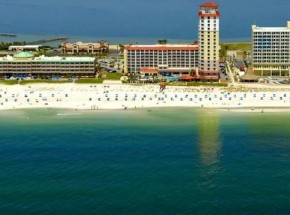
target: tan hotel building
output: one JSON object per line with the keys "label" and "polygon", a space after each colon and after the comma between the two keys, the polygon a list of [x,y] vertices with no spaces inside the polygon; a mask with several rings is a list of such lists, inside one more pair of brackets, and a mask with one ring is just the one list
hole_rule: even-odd
{"label": "tan hotel building", "polygon": [[218,6],[215,2],[210,2],[206,3],[200,5],[200,9],[198,14],[199,16],[199,33],[198,37],[199,39],[199,65],[198,63],[200,77],[201,75],[207,80],[219,80],[219,17],[220,15],[218,10]]}
{"label": "tan hotel building", "polygon": [[218,4],[211,2],[200,5],[199,16],[199,27],[198,44],[190,45],[129,45],[125,46],[124,55],[124,72],[126,73],[130,72],[153,73],[168,72],[172,75],[178,76],[185,75],[191,75],[195,79],[203,81],[219,81],[219,17]]}

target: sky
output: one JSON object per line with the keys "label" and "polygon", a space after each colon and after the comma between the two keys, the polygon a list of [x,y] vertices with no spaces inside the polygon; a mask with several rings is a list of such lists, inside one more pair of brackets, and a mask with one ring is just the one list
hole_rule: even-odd
{"label": "sky", "polygon": [[[0,0],[0,33],[42,34],[61,35],[80,35],[104,37],[121,37],[160,38],[197,39],[198,14],[199,5],[205,1],[193,0]],[[221,38],[251,38],[251,24],[261,26],[286,26],[286,21],[290,19],[290,0],[217,0],[221,14],[220,29]]]}

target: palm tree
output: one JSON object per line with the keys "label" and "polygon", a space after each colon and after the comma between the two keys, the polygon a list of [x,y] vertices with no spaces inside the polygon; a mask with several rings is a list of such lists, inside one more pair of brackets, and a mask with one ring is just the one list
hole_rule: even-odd
{"label": "palm tree", "polygon": [[243,51],[243,60],[245,61],[247,57],[247,51]]}
{"label": "palm tree", "polygon": [[98,63],[100,62],[96,62],[96,67],[95,65],[96,70],[96,74],[99,75],[100,74],[101,70],[102,69],[100,64]]}
{"label": "palm tree", "polygon": [[119,44],[120,52],[123,53],[125,48],[126,47],[122,44]]}

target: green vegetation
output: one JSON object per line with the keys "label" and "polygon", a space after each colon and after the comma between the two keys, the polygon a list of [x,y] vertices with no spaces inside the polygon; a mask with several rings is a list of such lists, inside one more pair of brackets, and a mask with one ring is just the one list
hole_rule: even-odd
{"label": "green vegetation", "polygon": [[98,79],[92,78],[81,78],[76,80],[75,79],[75,83],[82,84],[99,84],[103,83],[103,80],[105,79],[99,78]]}
{"label": "green vegetation", "polygon": [[9,46],[15,45],[16,46],[22,45],[26,45],[26,42],[19,42],[15,41],[17,42],[7,43],[1,42],[0,45],[0,50],[8,50]]}
{"label": "green vegetation", "polygon": [[18,81],[16,80],[0,80],[0,84],[9,85],[13,85],[18,84]]}
{"label": "green vegetation", "polygon": [[172,82],[167,85],[172,86],[198,86],[213,87],[226,87],[229,85],[226,83],[221,83],[211,82],[213,83],[207,82]]}
{"label": "green vegetation", "polygon": [[107,76],[106,80],[107,79],[116,80],[120,80],[121,76],[125,75],[121,73],[108,73]]}
{"label": "green vegetation", "polygon": [[[121,76],[125,76],[123,75],[125,74],[119,73],[100,72],[98,76],[100,78],[80,78],[75,80],[74,83],[79,84],[99,84],[103,83],[104,80],[120,80]],[[14,80],[8,80],[0,79],[0,84],[9,85],[14,85],[18,84],[22,85],[38,83],[42,83],[53,84],[58,83],[56,84],[63,83],[72,83],[72,80],[69,78],[65,79],[57,80],[44,79],[28,80],[20,80],[22,81]],[[166,83],[170,86],[198,86],[217,87],[227,87],[228,85],[227,83],[205,82],[169,82],[171,83]],[[144,83],[142,84],[141,82],[139,83],[133,83],[131,84],[137,85],[143,85]],[[159,84],[156,79],[154,83],[158,85]],[[130,81],[127,83],[131,83]],[[133,77],[130,78],[133,79]]]}
{"label": "green vegetation", "polygon": [[71,83],[71,81],[67,80],[44,80],[40,79],[36,80],[20,80],[22,81],[14,80],[7,80],[1,79],[0,82],[0,84],[11,85],[19,84],[22,85],[37,83],[46,83],[50,84],[59,83]]}
{"label": "green vegetation", "polygon": [[221,46],[221,50],[238,51],[251,51],[252,44],[249,42],[242,42],[240,43],[223,43],[219,46]]}
{"label": "green vegetation", "polygon": [[228,51],[235,51],[237,52],[237,56],[234,57],[236,57],[245,59],[245,55],[250,52],[251,52],[252,44],[249,42],[242,42],[238,43],[224,43],[220,45],[220,58],[226,58],[227,52]]}
{"label": "green vegetation", "polygon": [[226,87],[229,85],[226,83],[221,83],[211,82],[213,83],[207,82],[186,82],[186,86],[200,86],[215,87]]}
{"label": "green vegetation", "polygon": [[160,44],[167,44],[168,40],[167,42],[167,39],[159,39],[157,42]]}
{"label": "green vegetation", "polygon": [[[44,79],[48,77],[44,76],[43,75],[42,79],[30,80],[20,80],[22,81],[14,80],[8,80],[0,79],[0,84],[9,85],[13,85],[18,84],[23,85],[37,83],[46,83],[50,84],[59,83],[71,83],[72,81],[69,76],[65,79],[57,80]],[[104,80],[120,80],[120,77],[124,75],[125,74],[119,73],[112,73],[106,72],[102,72],[99,74],[99,78],[80,78],[74,81],[74,83],[87,84],[98,84],[103,83]]]}
{"label": "green vegetation", "polygon": [[[53,84],[58,83],[56,84],[63,83],[70,83],[73,81],[69,80],[45,80],[41,79],[35,80],[24,80],[20,81],[14,80],[2,80],[4,79],[0,80],[0,84],[9,85],[14,85],[18,84],[23,85],[29,84],[42,83]],[[103,83],[103,80],[105,79],[86,78],[83,78],[75,80],[75,83],[78,83],[83,84],[81,83],[94,84]]]}
{"label": "green vegetation", "polygon": [[125,48],[126,47],[122,44],[119,44],[120,52],[123,53]]}
{"label": "green vegetation", "polygon": [[99,75],[100,78],[103,78],[111,80],[120,80],[121,76],[125,76],[124,75],[123,73],[116,73],[104,72],[100,72]]}
{"label": "green vegetation", "polygon": [[40,79],[36,80],[21,80],[20,83],[22,85],[37,83],[47,83],[51,84],[58,83],[71,83],[71,81],[67,80],[43,80]]}

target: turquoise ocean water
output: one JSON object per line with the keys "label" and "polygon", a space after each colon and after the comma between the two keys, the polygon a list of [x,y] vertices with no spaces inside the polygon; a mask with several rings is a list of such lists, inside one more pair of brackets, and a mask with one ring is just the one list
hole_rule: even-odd
{"label": "turquoise ocean water", "polygon": [[183,108],[165,109],[114,111],[29,110],[5,111],[0,112],[0,214],[140,214],[290,214],[290,209],[290,113],[237,113],[200,110]]}

